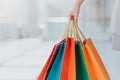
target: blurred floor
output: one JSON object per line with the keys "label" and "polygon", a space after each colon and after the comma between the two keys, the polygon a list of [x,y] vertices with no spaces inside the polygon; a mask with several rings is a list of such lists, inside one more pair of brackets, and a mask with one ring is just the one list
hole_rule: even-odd
{"label": "blurred floor", "polygon": [[[41,39],[37,38],[30,38],[32,39],[27,39],[3,41],[0,42],[0,80],[35,80],[36,78],[39,74],[48,57],[49,56],[52,49],[55,43],[59,41],[49,41],[43,42]],[[119,73],[120,75],[120,68],[119,70],[120,65],[119,60],[120,62],[120,52],[112,51],[111,46],[110,33],[106,32],[101,32],[99,28],[100,33],[99,34],[95,34],[95,31],[94,33],[96,36],[93,35],[92,37],[96,47],[97,48],[104,63],[110,75],[111,79],[112,80],[119,80],[120,78]],[[90,30],[91,34],[93,33]],[[88,32],[89,34],[89,29]],[[97,39],[96,37],[97,35]]]}

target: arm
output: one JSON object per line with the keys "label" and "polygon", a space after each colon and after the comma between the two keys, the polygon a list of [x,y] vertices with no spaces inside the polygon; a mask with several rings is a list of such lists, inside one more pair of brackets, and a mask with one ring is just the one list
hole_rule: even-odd
{"label": "arm", "polygon": [[80,10],[80,8],[81,4],[85,1],[83,0],[77,0],[75,4],[73,9],[71,9],[73,10],[69,12],[68,16],[69,20],[72,20],[73,19],[77,25],[78,21],[78,18]]}

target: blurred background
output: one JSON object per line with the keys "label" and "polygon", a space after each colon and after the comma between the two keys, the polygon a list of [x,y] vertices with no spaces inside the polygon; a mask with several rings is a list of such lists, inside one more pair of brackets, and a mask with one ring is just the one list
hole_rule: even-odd
{"label": "blurred background", "polygon": [[[54,45],[55,44],[62,39],[62,36],[68,24],[67,15],[69,12],[73,7],[75,3],[75,0],[0,0],[0,80],[36,80],[36,79],[40,72],[48,57],[49,56]],[[79,25],[81,29],[85,34],[87,37],[91,37],[108,71],[111,78],[111,80],[119,80],[120,78],[120,68],[119,70],[120,65],[119,60],[120,62],[120,52],[114,51],[113,51],[111,45],[111,34],[109,30],[112,11],[114,4],[115,0],[85,0],[85,1],[81,8],[79,19]]]}

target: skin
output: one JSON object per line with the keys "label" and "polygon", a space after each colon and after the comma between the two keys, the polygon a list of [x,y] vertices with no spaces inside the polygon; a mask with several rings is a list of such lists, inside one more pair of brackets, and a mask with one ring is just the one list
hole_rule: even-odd
{"label": "skin", "polygon": [[78,22],[78,18],[80,11],[81,4],[85,1],[83,0],[77,0],[72,10],[69,12],[68,17],[69,21],[72,20],[74,20],[77,25]]}

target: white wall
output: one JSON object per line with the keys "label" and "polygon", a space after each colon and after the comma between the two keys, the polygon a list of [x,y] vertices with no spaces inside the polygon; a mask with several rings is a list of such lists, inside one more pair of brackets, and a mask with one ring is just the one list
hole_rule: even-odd
{"label": "white wall", "polygon": [[38,0],[0,0],[0,32],[1,30],[0,35],[0,39],[8,39],[12,38],[13,39],[21,37],[35,37],[37,34],[37,26],[38,20],[37,22],[38,18],[37,20],[38,14]]}
{"label": "white wall", "polygon": [[16,0],[0,0],[0,39],[16,38],[18,37],[18,32],[16,27],[17,25],[17,20],[18,12],[19,8],[18,10],[19,7],[17,7],[19,4],[20,3]]}
{"label": "white wall", "polygon": [[[42,21],[48,17],[67,17],[68,12],[73,8],[75,1],[76,0],[0,0],[0,40],[3,39],[15,38],[30,37],[34,37],[38,35],[38,33],[37,33],[39,25]],[[79,19],[81,24],[86,24],[87,22],[91,24],[92,23],[98,23],[110,22],[110,18],[113,4],[113,0],[85,0],[85,1],[82,7],[81,8],[80,17]]]}

